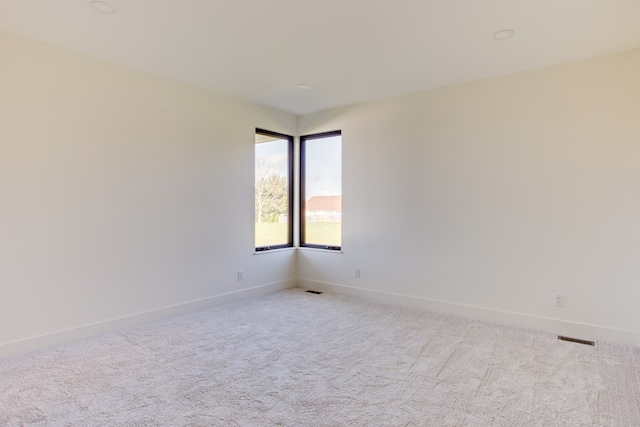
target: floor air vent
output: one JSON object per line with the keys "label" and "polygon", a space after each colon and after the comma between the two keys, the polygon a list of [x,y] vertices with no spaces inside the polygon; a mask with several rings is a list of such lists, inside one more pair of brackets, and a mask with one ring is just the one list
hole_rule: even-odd
{"label": "floor air vent", "polygon": [[578,339],[560,335],[558,338],[560,340],[565,341],[582,344],[585,345],[595,346],[595,342],[593,341]]}
{"label": "floor air vent", "polygon": [[305,292],[318,295],[323,293],[323,292],[311,290],[308,290]]}

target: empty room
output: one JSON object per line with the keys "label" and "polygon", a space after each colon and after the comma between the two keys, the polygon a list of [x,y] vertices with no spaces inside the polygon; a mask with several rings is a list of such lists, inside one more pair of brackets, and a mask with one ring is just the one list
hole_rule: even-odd
{"label": "empty room", "polygon": [[451,1],[173,0],[0,0],[0,426],[640,426],[640,2],[633,0]]}

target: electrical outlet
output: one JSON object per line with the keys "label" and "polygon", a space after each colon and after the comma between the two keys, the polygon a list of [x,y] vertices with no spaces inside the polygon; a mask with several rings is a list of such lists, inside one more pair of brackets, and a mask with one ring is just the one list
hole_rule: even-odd
{"label": "electrical outlet", "polygon": [[564,307],[565,305],[565,299],[566,299],[565,295],[559,294],[554,294],[554,306],[559,307]]}
{"label": "electrical outlet", "polygon": [[237,274],[237,281],[239,281],[239,282],[244,280],[244,275],[243,271],[238,271]]}
{"label": "electrical outlet", "polygon": [[354,278],[359,279],[360,279],[360,269],[358,268],[357,267],[354,271]]}

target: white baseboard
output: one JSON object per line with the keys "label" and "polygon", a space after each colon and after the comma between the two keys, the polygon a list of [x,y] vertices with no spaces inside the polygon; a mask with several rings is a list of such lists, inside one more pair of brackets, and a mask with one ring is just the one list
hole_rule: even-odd
{"label": "white baseboard", "polygon": [[381,302],[421,308],[436,312],[458,315],[475,319],[521,327],[547,331],[577,338],[635,346],[640,348],[640,335],[635,332],[557,319],[534,316],[473,306],[452,303],[405,295],[364,289],[342,285],[305,279],[298,279],[298,286],[306,288],[334,293]]}
{"label": "white baseboard", "polygon": [[251,288],[176,305],[88,325],[7,343],[0,345],[0,359],[6,358],[91,337],[175,316],[200,310],[246,298],[253,297],[295,287],[296,280],[286,280]]}

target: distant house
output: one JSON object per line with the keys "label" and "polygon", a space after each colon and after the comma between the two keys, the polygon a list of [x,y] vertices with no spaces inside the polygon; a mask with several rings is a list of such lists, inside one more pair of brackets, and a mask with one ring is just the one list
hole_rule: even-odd
{"label": "distant house", "polygon": [[310,222],[341,222],[341,208],[342,196],[333,196],[313,196],[305,203],[306,216],[306,220]]}

